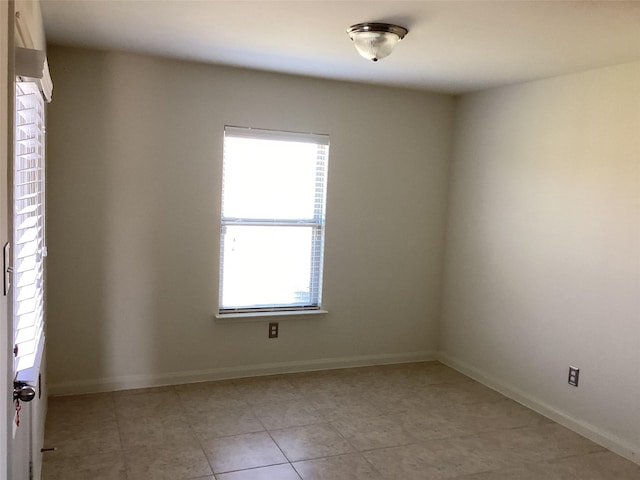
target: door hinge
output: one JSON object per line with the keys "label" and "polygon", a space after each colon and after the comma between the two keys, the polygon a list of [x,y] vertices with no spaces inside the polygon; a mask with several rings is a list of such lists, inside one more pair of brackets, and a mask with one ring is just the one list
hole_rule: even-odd
{"label": "door hinge", "polygon": [[33,461],[29,461],[29,480],[33,480]]}
{"label": "door hinge", "polygon": [[11,265],[11,245],[8,241],[3,248],[3,290],[4,296],[7,296],[11,286],[12,277],[13,269]]}

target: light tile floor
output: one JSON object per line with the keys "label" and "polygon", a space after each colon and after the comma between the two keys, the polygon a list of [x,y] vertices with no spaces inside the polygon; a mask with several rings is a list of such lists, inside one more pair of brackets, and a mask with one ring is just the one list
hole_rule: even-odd
{"label": "light tile floor", "polygon": [[44,447],[57,449],[44,454],[43,480],[381,480],[446,479],[469,480],[553,480],[640,479],[640,467],[439,363],[421,363],[292,374],[100,394],[50,398]]}

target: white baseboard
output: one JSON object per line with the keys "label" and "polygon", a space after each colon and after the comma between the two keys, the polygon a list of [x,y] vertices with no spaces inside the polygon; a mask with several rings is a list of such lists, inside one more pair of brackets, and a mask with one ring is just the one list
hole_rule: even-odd
{"label": "white baseboard", "polygon": [[573,418],[569,413],[561,410],[545,402],[540,399],[509,384],[492,375],[482,371],[444,352],[440,352],[437,358],[440,362],[462,373],[537,412],[604,447],[630,460],[635,463],[640,464],[640,447],[618,437],[610,432],[601,429],[585,421]]}
{"label": "white baseboard", "polygon": [[104,392],[170,385],[175,385],[247,377],[299,372],[338,369],[343,368],[437,360],[437,355],[435,351],[420,351],[403,353],[327,358],[298,361],[280,362],[217,368],[204,370],[176,372],[157,374],[124,376],[77,381],[54,383],[48,385],[49,395],[54,396]]}

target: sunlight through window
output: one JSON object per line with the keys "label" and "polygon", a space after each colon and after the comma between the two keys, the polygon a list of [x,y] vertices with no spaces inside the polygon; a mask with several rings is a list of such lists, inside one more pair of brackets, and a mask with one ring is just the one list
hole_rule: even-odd
{"label": "sunlight through window", "polygon": [[223,170],[219,311],[225,313],[319,309],[321,300],[326,191],[326,176],[329,142],[327,136],[230,127],[225,127]]}

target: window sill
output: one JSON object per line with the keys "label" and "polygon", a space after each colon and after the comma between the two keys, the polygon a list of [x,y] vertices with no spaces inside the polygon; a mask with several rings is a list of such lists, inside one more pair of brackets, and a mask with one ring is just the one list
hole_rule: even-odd
{"label": "window sill", "polygon": [[277,317],[284,318],[282,317],[291,318],[312,316],[325,315],[329,312],[325,310],[301,310],[299,311],[277,311],[267,312],[245,313],[216,314],[215,317],[217,323],[229,323],[252,322],[267,321]]}

